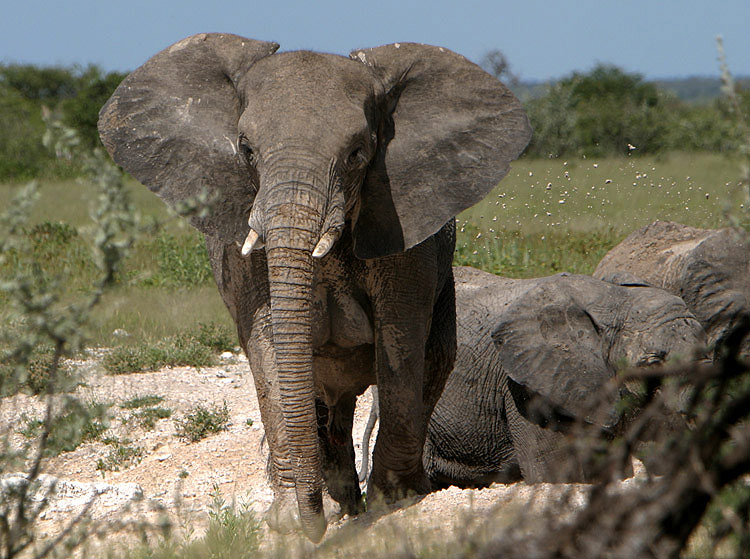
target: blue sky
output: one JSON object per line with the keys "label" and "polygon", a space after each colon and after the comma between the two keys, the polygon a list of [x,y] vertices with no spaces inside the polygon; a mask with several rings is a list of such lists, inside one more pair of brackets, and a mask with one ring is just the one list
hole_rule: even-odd
{"label": "blue sky", "polygon": [[487,50],[499,48],[511,62],[511,69],[524,80],[540,80],[564,76],[575,70],[587,71],[598,62],[612,63],[650,78],[718,74],[716,35],[723,35],[729,65],[734,75],[750,75],[750,0],[519,0],[515,2],[456,0],[380,0],[364,3],[335,0],[205,1],[189,0],[131,0],[126,2],[106,0],[0,0],[0,61],[62,65],[96,63],[108,70],[132,70],[167,45],[196,32],[219,31],[279,42],[283,51],[303,48],[345,54],[352,49],[400,41],[422,42],[448,47],[478,62]]}

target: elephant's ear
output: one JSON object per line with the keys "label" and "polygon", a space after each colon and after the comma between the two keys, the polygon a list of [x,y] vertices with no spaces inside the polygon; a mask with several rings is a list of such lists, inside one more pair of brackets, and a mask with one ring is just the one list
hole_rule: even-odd
{"label": "elephant's ear", "polygon": [[520,102],[502,83],[462,56],[443,48],[411,43],[396,44],[351,52],[351,57],[367,65],[384,86],[386,92],[384,121],[381,126],[378,150],[366,177],[354,228],[355,252],[360,258],[372,258],[403,251],[419,243],[437,231],[450,219],[483,198],[509,171],[509,162],[519,155],[530,139],[531,128]]}
{"label": "elephant's ear", "polygon": [[[598,326],[592,317],[559,282],[546,281],[521,296],[503,310],[492,337],[510,382],[514,398],[520,394],[533,405],[535,415],[547,416],[533,418],[536,422],[551,421],[556,417],[566,417],[589,422],[608,428],[616,425],[618,417],[614,408],[614,397],[606,383],[616,375],[604,355],[604,346]],[[518,401],[519,409],[525,409],[525,403]]]}
{"label": "elephant's ear", "polygon": [[102,141],[115,161],[169,204],[177,208],[191,200],[209,199],[212,203],[207,216],[197,215],[191,217],[191,223],[201,231],[226,241],[242,240],[247,233],[247,217],[255,194],[249,172],[237,149],[237,125],[241,109],[241,100],[235,84],[252,64],[276,51],[278,44],[251,40],[230,34],[199,34],[187,38],[158,53],[126,78],[101,110],[98,125]]}

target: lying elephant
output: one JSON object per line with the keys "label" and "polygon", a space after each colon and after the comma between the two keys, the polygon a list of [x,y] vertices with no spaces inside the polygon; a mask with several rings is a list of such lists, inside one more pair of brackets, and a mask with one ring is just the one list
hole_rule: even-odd
{"label": "lying elephant", "polygon": [[[590,481],[597,476],[578,460],[564,431],[574,421],[592,422],[611,434],[623,426],[615,406],[616,394],[604,389],[620,364],[646,366],[681,358],[692,358],[706,344],[705,332],[682,300],[658,288],[616,286],[587,276],[564,274],[535,279],[508,279],[468,267],[455,267],[458,348],[454,369],[431,416],[423,456],[424,468],[435,488],[451,485],[474,486],[524,479],[528,482]],[[603,409],[599,401],[608,394]]]}
{"label": "lying elephant", "polygon": [[[700,229],[672,222],[657,221],[636,231],[606,254],[594,272],[594,277],[622,285],[642,284],[662,288],[682,298],[704,328],[711,346],[722,342],[743,314],[750,312],[750,235],[740,228]],[[746,339],[741,350],[745,356],[750,356],[750,339]]]}

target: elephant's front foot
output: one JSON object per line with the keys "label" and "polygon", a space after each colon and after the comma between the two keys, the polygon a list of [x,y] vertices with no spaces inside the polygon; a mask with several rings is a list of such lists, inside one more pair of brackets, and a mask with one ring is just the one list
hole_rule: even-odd
{"label": "elephant's front foot", "polygon": [[287,489],[285,490],[275,491],[274,500],[270,508],[266,514],[265,519],[270,529],[283,534],[289,533],[301,529],[297,503],[294,489]]}
{"label": "elephant's front foot", "polygon": [[431,492],[432,486],[423,469],[420,458],[418,463],[407,469],[392,469],[374,466],[372,474],[368,483],[368,506],[381,500],[386,503],[392,503],[406,498],[410,498],[419,495],[425,495]]}
{"label": "elephant's front foot", "polygon": [[[282,534],[286,534],[302,530],[302,526],[299,518],[299,512],[294,489],[276,491],[273,503],[265,516],[265,520],[271,530]],[[325,489],[323,495],[323,503],[324,515],[327,523],[335,522],[347,513],[340,504],[335,501]]]}

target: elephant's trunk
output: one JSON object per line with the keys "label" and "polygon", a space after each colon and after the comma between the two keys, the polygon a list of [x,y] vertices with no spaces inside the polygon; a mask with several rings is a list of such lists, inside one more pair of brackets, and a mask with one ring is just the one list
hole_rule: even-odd
{"label": "elephant's trunk", "polygon": [[272,187],[274,195],[266,205],[265,238],[271,305],[271,318],[281,402],[301,524],[308,537],[317,542],[322,538],[326,528],[322,502],[322,490],[323,482],[318,442],[313,371],[312,323],[313,250],[320,239],[326,206],[326,190],[317,185],[289,181]]}

